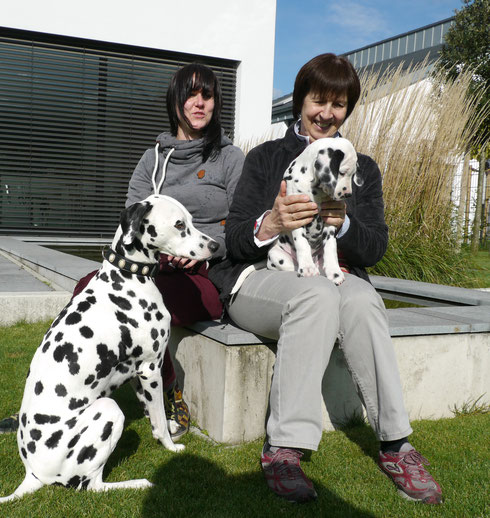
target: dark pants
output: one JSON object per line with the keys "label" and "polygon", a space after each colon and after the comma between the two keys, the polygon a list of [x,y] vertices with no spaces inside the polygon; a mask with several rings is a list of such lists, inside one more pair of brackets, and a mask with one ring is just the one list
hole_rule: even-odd
{"label": "dark pants", "polygon": [[[160,271],[155,278],[155,283],[162,295],[163,301],[171,316],[171,325],[183,327],[198,321],[217,319],[222,315],[222,307],[217,290],[208,278],[206,264],[202,264],[192,270],[175,269],[169,266],[166,256],[162,256],[160,263]],[[176,377],[174,367],[168,349],[165,353],[162,374],[164,388],[168,389],[174,384]],[[80,279],[73,292],[73,297],[77,296],[87,286],[98,270],[96,270]]]}

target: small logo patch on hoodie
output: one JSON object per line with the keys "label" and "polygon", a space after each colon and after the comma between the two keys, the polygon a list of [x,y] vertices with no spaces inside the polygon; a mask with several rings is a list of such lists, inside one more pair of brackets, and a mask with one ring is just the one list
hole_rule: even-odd
{"label": "small logo patch on hoodie", "polygon": [[198,171],[197,176],[200,179],[204,178],[205,174],[205,170],[203,169],[202,169]]}

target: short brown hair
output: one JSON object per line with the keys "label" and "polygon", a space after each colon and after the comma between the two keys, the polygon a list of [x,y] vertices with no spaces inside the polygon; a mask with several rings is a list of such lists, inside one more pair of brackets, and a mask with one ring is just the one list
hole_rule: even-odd
{"label": "short brown hair", "polygon": [[337,96],[347,94],[348,101],[346,119],[354,108],[360,96],[360,82],[357,74],[353,66],[347,58],[336,55],[332,53],[326,53],[314,57],[301,68],[296,77],[293,94],[293,115],[295,119],[299,119],[305,97],[312,91],[322,97]]}

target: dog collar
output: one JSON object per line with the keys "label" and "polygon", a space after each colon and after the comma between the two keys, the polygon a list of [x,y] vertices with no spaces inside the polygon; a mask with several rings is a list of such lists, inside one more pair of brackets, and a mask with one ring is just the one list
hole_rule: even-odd
{"label": "dog collar", "polygon": [[135,275],[139,275],[149,277],[155,277],[159,270],[159,263],[155,263],[151,264],[147,263],[140,263],[129,259],[117,253],[112,248],[105,248],[102,254],[104,259],[108,261],[115,266],[116,266],[121,270]]}

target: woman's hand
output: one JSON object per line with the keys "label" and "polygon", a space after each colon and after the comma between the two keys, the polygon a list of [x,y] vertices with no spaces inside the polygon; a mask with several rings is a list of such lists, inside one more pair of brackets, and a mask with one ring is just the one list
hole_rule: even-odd
{"label": "woman's hand", "polygon": [[286,183],[283,179],[281,183],[280,191],[274,202],[271,212],[265,216],[258,232],[256,236],[261,242],[272,238],[284,231],[290,231],[301,227],[311,222],[318,211],[317,204],[311,201],[307,195],[304,194],[286,195]]}
{"label": "woman's hand", "polygon": [[168,259],[168,264],[176,268],[187,269],[189,269],[195,266],[198,262],[198,261],[180,257],[168,255],[167,257]]}
{"label": "woman's hand", "polygon": [[323,203],[322,201],[320,214],[325,224],[328,225],[334,226],[339,230],[343,224],[345,220],[346,214],[346,205],[345,201],[327,201]]}

